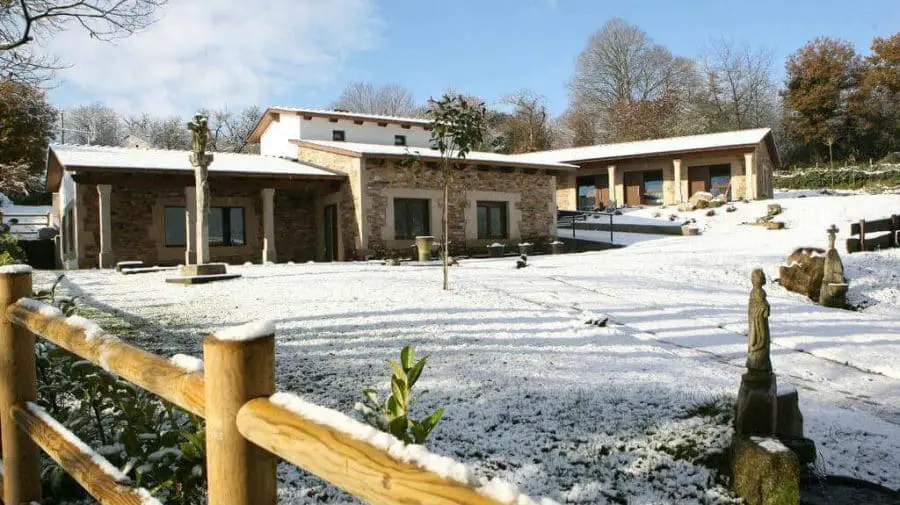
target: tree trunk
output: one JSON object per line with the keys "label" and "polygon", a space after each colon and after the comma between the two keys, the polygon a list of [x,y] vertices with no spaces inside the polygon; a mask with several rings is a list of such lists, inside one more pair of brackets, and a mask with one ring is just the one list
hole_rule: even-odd
{"label": "tree trunk", "polygon": [[442,256],[443,254],[443,290],[449,290],[449,285],[448,279],[449,269],[449,211],[448,207],[449,201],[449,184],[448,175],[445,171],[443,203],[442,216],[443,238]]}

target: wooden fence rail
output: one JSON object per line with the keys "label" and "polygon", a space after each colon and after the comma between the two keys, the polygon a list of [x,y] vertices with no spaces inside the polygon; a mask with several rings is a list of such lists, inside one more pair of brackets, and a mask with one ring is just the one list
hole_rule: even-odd
{"label": "wooden fence rail", "polygon": [[79,317],[66,317],[51,306],[32,300],[32,272],[26,267],[0,267],[0,423],[3,468],[0,495],[6,504],[21,504],[40,500],[39,447],[52,458],[103,505],[158,504],[146,491],[132,487],[129,480],[36,405],[35,335],[45,339],[193,413],[206,419],[206,460],[208,505],[276,505],[276,462],[279,457],[370,503],[392,505],[501,505],[535,503],[512,487],[496,480],[485,486],[449,458],[431,455],[421,447],[407,447],[388,434],[379,433],[372,439],[360,438],[359,433],[372,429],[333,411],[315,406],[329,418],[340,419],[340,427],[305,415],[273,400],[286,394],[275,394],[274,325],[252,325],[216,332],[205,339],[203,372],[190,372],[160,357],[123,343],[92,322]]}
{"label": "wooden fence rail", "polygon": [[900,215],[895,214],[887,218],[878,220],[866,220],[862,219],[857,223],[852,223],[850,229],[850,237],[845,241],[848,253],[864,251],[871,251],[895,247],[900,247]]}

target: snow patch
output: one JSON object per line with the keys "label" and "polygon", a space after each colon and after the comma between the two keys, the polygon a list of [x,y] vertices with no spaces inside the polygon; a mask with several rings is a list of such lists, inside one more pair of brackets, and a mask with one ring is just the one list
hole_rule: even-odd
{"label": "snow patch", "polygon": [[21,264],[12,265],[0,266],[0,275],[27,274],[29,274],[33,272],[32,266]]}
{"label": "snow patch", "polygon": [[214,334],[215,338],[222,341],[248,341],[258,339],[275,334],[275,325],[274,321],[268,320],[262,320],[258,321],[253,321],[242,325],[230,327],[218,330]]}
{"label": "snow patch", "polygon": [[74,315],[67,318],[66,322],[70,325],[83,330],[86,341],[91,341],[97,338],[105,337],[106,333],[98,323],[78,315]]}
{"label": "snow patch", "polygon": [[64,313],[55,306],[30,298],[22,298],[17,301],[16,304],[28,310],[39,314],[46,317],[64,317]]}
{"label": "snow patch", "polygon": [[789,449],[778,440],[773,438],[755,437],[751,437],[751,441],[755,443],[770,453],[774,453],[787,452]]}
{"label": "snow patch", "polygon": [[204,364],[202,359],[192,356],[184,354],[176,354],[170,358],[170,362],[176,366],[188,372],[193,373],[203,372]]}
{"label": "snow patch", "polygon": [[[450,480],[475,488],[477,492],[506,504],[530,505],[539,503],[520,493],[516,487],[500,479],[493,479],[485,484],[482,479],[477,478],[469,467],[450,458],[431,453],[424,446],[404,443],[392,435],[378,430],[349,417],[340,412],[310,403],[296,395],[288,393],[276,393],[269,398],[272,403],[288,410],[297,415],[315,423],[324,425],[341,432],[356,440],[361,441],[386,452],[396,459],[413,465]],[[539,502],[543,505],[551,505],[556,502],[546,499]]]}

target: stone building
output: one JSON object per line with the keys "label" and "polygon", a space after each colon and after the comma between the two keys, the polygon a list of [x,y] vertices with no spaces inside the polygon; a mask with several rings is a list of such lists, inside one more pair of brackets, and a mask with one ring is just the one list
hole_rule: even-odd
{"label": "stone building", "polygon": [[[334,261],[410,253],[416,235],[441,236],[442,193],[438,151],[428,148],[429,122],[421,120],[308,109],[269,108],[249,138],[261,144],[261,155],[216,153],[208,174],[211,192],[210,261],[240,262]],[[52,145],[49,150],[46,185],[54,194],[54,211],[61,220],[60,260],[65,268],[112,267],[117,261],[134,260],[163,265],[191,262],[196,249],[193,239],[194,179],[188,151],[132,149],[115,147]],[[565,163],[522,160],[502,154],[471,152],[454,177],[449,204],[451,250],[479,254],[487,244],[548,240],[556,235],[556,178],[577,168]]]}
{"label": "stone building", "polygon": [[674,204],[685,202],[696,192],[701,191],[725,195],[729,200],[771,198],[773,194],[772,173],[780,164],[772,133],[769,128],[746,130],[614,144],[597,145],[524,154],[515,156],[521,160],[571,163],[579,166],[577,172],[564,174],[558,178],[557,201],[561,210],[589,210],[610,205],[623,206]]}

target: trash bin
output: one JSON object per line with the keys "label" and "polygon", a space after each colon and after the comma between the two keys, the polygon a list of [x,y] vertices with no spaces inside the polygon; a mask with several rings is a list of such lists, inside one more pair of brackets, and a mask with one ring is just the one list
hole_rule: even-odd
{"label": "trash bin", "polygon": [[525,242],[527,243],[522,243],[518,244],[519,252],[520,255],[528,255],[528,256],[532,255],[533,251],[533,244],[531,243]]}
{"label": "trash bin", "polygon": [[489,253],[489,257],[494,258],[498,258],[503,257],[504,253],[505,245],[498,243],[494,243],[488,246],[487,246]]}
{"label": "trash bin", "polygon": [[415,238],[418,255],[418,260],[421,262],[425,262],[430,261],[431,257],[434,240],[434,236],[418,236]]}
{"label": "trash bin", "polygon": [[551,249],[551,254],[563,254],[565,251],[565,243],[558,240],[550,243]]}

